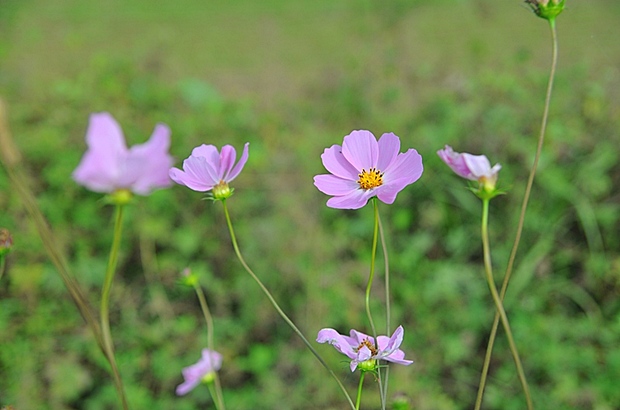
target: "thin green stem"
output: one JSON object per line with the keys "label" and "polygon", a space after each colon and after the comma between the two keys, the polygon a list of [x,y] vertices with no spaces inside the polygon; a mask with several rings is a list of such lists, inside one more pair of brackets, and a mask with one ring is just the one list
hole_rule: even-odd
{"label": "thin green stem", "polygon": [[[193,282],[193,286],[198,298],[207,327],[207,345],[210,352],[214,352],[214,332],[213,319],[201,286],[197,282]],[[213,399],[217,409],[220,410],[225,410],[225,406],[223,398],[222,390],[218,372],[214,370],[214,382],[215,388],[212,394]],[[215,363],[213,357],[209,357],[211,364]]]}
{"label": "thin green stem", "polygon": [[106,356],[111,366],[115,385],[118,395],[122,403],[123,409],[128,410],[128,405],[121,377],[115,359],[114,350],[109,321],[109,302],[112,284],[116,268],[122,233],[122,222],[124,205],[116,204],[114,233],[112,245],[103,285],[100,312],[103,343],[106,351]]}
{"label": "thin green stem", "polygon": [[370,294],[374,277],[375,269],[376,252],[378,240],[379,222],[378,205],[376,197],[373,197],[372,199],[374,214],[374,221],[373,238],[371,254],[371,260],[369,277],[366,289],[365,296],[365,307],[368,320],[371,328],[372,334],[376,342],[377,334],[376,329],[374,323],[371,313],[370,308]]}
{"label": "thin green stem", "polygon": [[[540,131],[534,160],[530,171],[522,203],[515,238],[507,266],[500,292],[500,298],[503,302],[513,270],[514,263],[520,242],[522,232],[527,208],[543,145],[548,121],[551,97],[558,59],[558,45],[557,32],[554,18],[549,21],[552,39],[552,57],[551,68],[546,93],[543,113]],[[484,390],[493,349],[500,319],[499,313],[496,313],[493,322],[485,355],[485,359],[479,385],[477,403],[481,403]],[[476,410],[480,408],[476,406]]]}
{"label": "thin green stem", "polygon": [[5,255],[0,255],[0,280],[2,277],[4,272],[5,266]]}
{"label": "thin green stem", "polygon": [[[388,253],[387,242],[386,244],[385,234],[380,216],[378,215],[379,236],[381,244],[384,260],[385,284],[386,323],[386,334],[388,337],[391,333],[391,303],[390,280],[389,260]],[[382,410],[384,410],[387,402],[387,396],[389,376],[389,366],[385,366],[382,380],[383,380],[381,389],[382,401]],[[379,374],[381,377],[380,368],[379,370]]]}
{"label": "thin green stem", "polygon": [[533,408],[528,385],[518,352],[507,317],[495,284],[493,276],[488,231],[489,199],[483,199],[483,206],[481,232],[483,247],[484,261],[486,278],[498,313],[499,313],[503,327],[506,333],[510,348],[524,393],[528,410],[532,410]]}
{"label": "thin green stem", "polygon": [[277,312],[292,330],[301,338],[303,342],[325,369],[327,370],[337,383],[353,410],[355,407],[353,401],[340,380],[306,338],[303,334],[284,312],[266,287],[247,264],[244,259],[240,251],[227,206],[226,200],[222,200],[226,220],[231,238],[232,243],[236,256],[244,268],[261,289]]}
{"label": "thin green stem", "polygon": [[366,372],[362,371],[360,377],[360,382],[359,380],[357,395],[355,407],[356,410],[359,410],[361,402],[361,399],[363,387],[363,383],[365,376]]}

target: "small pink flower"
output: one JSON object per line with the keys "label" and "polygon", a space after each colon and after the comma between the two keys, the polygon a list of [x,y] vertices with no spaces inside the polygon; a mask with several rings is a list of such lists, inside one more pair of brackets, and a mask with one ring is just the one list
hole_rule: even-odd
{"label": "small pink flower", "polygon": [[201,358],[197,363],[184,368],[182,372],[185,381],[176,388],[176,394],[180,396],[186,394],[197,386],[200,382],[204,381],[209,382],[214,375],[214,373],[220,369],[222,364],[222,355],[218,352],[207,349],[203,349]]}
{"label": "small pink flower", "polygon": [[370,198],[377,196],[381,201],[392,205],[398,193],[408,185],[418,180],[423,172],[422,158],[415,149],[410,149],[405,153],[400,153],[400,139],[392,133],[383,134],[378,142],[370,131],[358,130],[344,137],[342,146],[338,145],[325,149],[321,157],[324,167],[331,173],[314,176],[314,185],[322,192],[333,197],[327,201],[327,206],[340,209],[358,209],[364,206]]}
{"label": "small pink flower", "polygon": [[[317,339],[317,343],[330,343],[341,353],[352,359],[350,366],[352,373],[361,364],[371,361],[382,360],[404,365],[411,365],[413,361],[403,359],[405,355],[399,348],[403,341],[404,331],[403,327],[399,326],[394,332],[391,337],[383,336],[378,336],[377,339],[378,348],[374,342],[374,338],[352,329],[349,336],[340,335],[336,330],[330,328],[326,328],[319,331]],[[374,368],[374,362],[370,364]]]}
{"label": "small pink flower", "polygon": [[88,148],[77,168],[73,172],[72,177],[78,183],[95,192],[110,193],[121,190],[128,190],[140,195],[148,195],[153,189],[168,187],[172,183],[168,175],[168,169],[174,161],[168,152],[170,141],[170,129],[165,124],[157,124],[149,141],[143,144],[136,145],[128,149],[120,126],[108,112],[91,114],[86,137]]}
{"label": "small pink flower", "polygon": [[235,179],[239,175],[248,159],[249,154],[248,151],[249,143],[246,143],[241,157],[238,163],[235,166],[236,156],[235,148],[230,145],[223,146],[220,153],[214,145],[202,145],[193,149],[192,153],[183,163],[183,170],[176,168],[171,168],[169,171],[170,178],[175,182],[179,184],[184,185],[195,191],[202,192],[213,190],[214,199],[224,199],[228,197],[232,194],[232,189],[229,188],[228,183]]}
{"label": "small pink flower", "polygon": [[483,155],[474,155],[467,153],[460,153],[454,152],[450,146],[446,145],[444,149],[437,152],[438,156],[458,175],[469,180],[476,181],[487,188],[494,188],[498,177],[498,173],[501,169],[501,165],[497,164],[491,167],[488,158]]}

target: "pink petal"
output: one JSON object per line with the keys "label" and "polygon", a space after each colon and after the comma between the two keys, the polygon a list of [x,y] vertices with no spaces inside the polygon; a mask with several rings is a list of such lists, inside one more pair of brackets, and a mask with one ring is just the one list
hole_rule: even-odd
{"label": "pink petal", "polygon": [[473,177],[469,168],[465,161],[465,159],[462,154],[454,152],[450,146],[446,145],[444,149],[437,152],[438,156],[458,175],[464,178],[472,180],[477,180],[477,178]]}
{"label": "pink petal", "polygon": [[491,175],[491,168],[490,163],[487,157],[483,155],[474,155],[466,153],[463,153],[462,156],[470,172],[472,177],[476,180],[483,176],[490,177]]}
{"label": "pink petal", "polygon": [[354,180],[358,180],[361,168],[358,170],[346,159],[342,153],[342,147],[339,145],[334,145],[329,148],[326,148],[321,156],[322,162],[324,166],[329,172],[338,177],[345,179]]}
{"label": "pink petal", "polygon": [[378,155],[377,167],[381,172],[385,171],[398,155],[400,150],[400,140],[395,134],[391,133],[386,133],[381,136],[378,142],[379,156]]}
{"label": "pink petal", "polygon": [[195,157],[191,156],[183,162],[183,172],[177,168],[170,168],[169,175],[172,180],[179,184],[184,185],[193,190],[203,192],[210,190],[219,182],[214,179],[215,172],[209,165],[207,161],[204,157]]}
{"label": "pink petal", "polygon": [[369,170],[371,168],[376,167],[379,152],[377,140],[370,131],[362,130],[352,132],[348,135],[344,137],[342,148],[342,153],[349,163],[360,172],[363,169]]}
{"label": "pink petal", "polygon": [[318,331],[317,342],[320,343],[328,343],[334,346],[339,352],[344,354],[351,359],[355,359],[357,355],[352,346],[344,336],[339,334],[336,330],[329,328],[325,328]]}
{"label": "pink petal", "polygon": [[236,151],[234,147],[230,145],[224,145],[221,150],[220,159],[220,167],[218,171],[218,179],[223,180],[227,180],[227,177],[234,165],[236,158]]}
{"label": "pink petal", "polygon": [[359,189],[359,184],[355,181],[340,178],[330,174],[322,174],[314,177],[314,185],[322,192],[327,195],[338,196],[343,196],[348,194],[355,190]]}
{"label": "pink petal", "polygon": [[168,152],[170,144],[170,131],[169,127],[163,124],[157,124],[151,137],[146,143],[133,146],[129,151],[126,162],[124,176],[120,179],[120,183],[130,187],[132,191],[138,194],[145,195],[149,194],[153,189],[167,187],[172,183],[169,177],[169,169],[174,161]]}
{"label": "pink petal", "polygon": [[384,175],[383,179],[386,186],[396,180],[405,179],[409,185],[419,179],[423,172],[422,158],[415,149],[410,149],[405,153],[399,154],[395,160],[391,163],[389,167],[384,170]]}
{"label": "pink petal", "polygon": [[244,167],[249,157],[249,143],[245,143],[242,155],[239,161],[226,177],[225,182],[229,182],[235,179],[240,173]]}
{"label": "pink petal", "polygon": [[361,208],[366,205],[366,204],[371,197],[374,196],[373,190],[366,190],[358,189],[343,196],[339,196],[330,198],[327,202],[327,206],[332,208],[341,209],[357,209]]}

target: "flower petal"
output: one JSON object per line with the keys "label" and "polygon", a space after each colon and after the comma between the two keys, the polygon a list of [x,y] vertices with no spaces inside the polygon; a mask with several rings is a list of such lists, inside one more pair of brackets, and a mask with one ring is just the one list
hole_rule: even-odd
{"label": "flower petal", "polygon": [[473,178],[477,180],[481,177],[492,177],[490,163],[487,157],[483,155],[474,155],[466,153],[462,154],[463,159],[469,170]]}
{"label": "flower petal", "polygon": [[390,165],[397,157],[399,153],[400,149],[400,141],[399,137],[392,133],[386,133],[381,136],[378,142],[378,148],[379,152],[377,164],[377,169],[383,172],[387,169]]}
{"label": "flower petal", "polygon": [[344,156],[342,152],[342,147],[339,145],[333,145],[329,148],[326,148],[321,156],[322,162],[324,166],[329,172],[338,177],[345,179],[357,181],[359,177],[359,173],[362,169],[356,169]]}
{"label": "flower petal", "polygon": [[363,169],[369,170],[371,168],[376,167],[379,153],[378,144],[376,139],[370,131],[362,130],[357,130],[344,137],[342,148],[342,153],[349,163],[351,163],[359,172]]}
{"label": "flower petal", "polygon": [[390,338],[384,346],[379,346],[380,351],[387,356],[391,354],[394,351],[399,348],[402,343],[404,335],[404,330],[402,326],[398,326],[398,327]]}
{"label": "flower petal", "polygon": [[220,166],[218,170],[218,180],[226,180],[228,175],[232,169],[234,165],[236,158],[236,151],[234,147],[230,145],[224,145],[221,150],[220,155]]}
{"label": "flower petal", "polygon": [[396,159],[384,170],[384,175],[383,179],[385,184],[387,185],[401,179],[408,181],[406,184],[411,184],[419,179],[423,172],[422,158],[415,149],[410,149],[406,152],[398,155]]}
{"label": "flower petal", "polygon": [[348,194],[342,196],[338,196],[330,198],[327,202],[327,206],[332,208],[341,209],[358,209],[363,207],[374,194],[373,190],[356,189]]}
{"label": "flower petal", "polygon": [[462,154],[453,151],[452,147],[445,145],[445,149],[437,151],[438,156],[458,175],[464,178],[472,180],[477,180],[477,178],[473,177],[471,172]]}
{"label": "flower petal", "polygon": [[241,157],[238,162],[230,172],[228,175],[225,175],[225,182],[229,182],[235,179],[239,174],[242,170],[246,163],[249,157],[249,143],[245,143],[243,151]]}
{"label": "flower petal", "polygon": [[353,191],[359,189],[359,184],[355,181],[340,178],[331,174],[322,174],[314,176],[314,185],[322,192],[327,195],[338,196],[343,196],[349,194]]}
{"label": "flower petal", "polygon": [[197,157],[191,156],[184,161],[183,166],[184,171],[182,171],[177,168],[170,168],[169,175],[172,180],[177,183],[186,186],[194,191],[203,192],[213,189],[217,182],[212,176],[216,173],[211,168],[204,157]]}
{"label": "flower petal", "polygon": [[336,330],[329,328],[325,328],[318,331],[317,342],[320,343],[328,343],[334,346],[339,352],[344,354],[351,359],[355,359],[357,355],[353,348],[353,346],[349,343],[348,338],[340,334]]}

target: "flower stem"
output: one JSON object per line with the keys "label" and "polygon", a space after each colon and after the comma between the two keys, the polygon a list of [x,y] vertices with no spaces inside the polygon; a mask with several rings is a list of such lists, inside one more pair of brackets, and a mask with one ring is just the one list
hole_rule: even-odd
{"label": "flower stem", "polygon": [[337,383],[349,403],[351,408],[355,409],[352,399],[342,383],[319,354],[312,346],[305,336],[303,334],[284,312],[266,287],[247,264],[244,259],[240,251],[229,213],[226,201],[224,198],[222,202],[224,208],[225,216],[234,250],[237,257],[244,268],[261,289],[277,312],[292,330],[301,338],[303,342],[325,369],[327,370]]}
{"label": "flower stem", "polygon": [[[515,238],[500,292],[500,298],[503,302],[513,270],[514,263],[518,249],[524,224],[526,211],[543,145],[548,119],[550,103],[558,58],[558,43],[555,19],[550,19],[549,22],[552,39],[552,60],[550,73],[547,87],[542,120],[534,161],[529,175],[521,207]],[[485,360],[479,385],[477,403],[481,403],[491,358],[500,318],[499,313],[496,313],[494,318],[485,356]],[[476,406],[476,410],[480,408]]]}
{"label": "flower stem", "polygon": [[358,385],[358,389],[355,407],[356,410],[359,410],[361,402],[361,399],[363,387],[363,383],[365,376],[366,372],[362,371],[360,376],[360,380]]}
{"label": "flower stem", "polygon": [[4,272],[5,266],[5,255],[0,255],[0,280],[2,277]]}
{"label": "flower stem", "polygon": [[[198,298],[207,327],[207,345],[210,352],[214,352],[214,341],[213,320],[203,291],[197,282],[193,282],[193,286]],[[214,402],[216,406],[217,410],[225,410],[225,406],[223,398],[222,390],[218,372],[214,370],[214,391],[211,391]],[[210,362],[213,367],[214,360],[213,357],[210,357]]]}
{"label": "flower stem", "polygon": [[[390,278],[389,261],[387,245],[384,231],[380,216],[378,215],[379,238],[381,243],[384,260],[385,284],[386,321],[386,335],[391,335],[391,306],[390,283]],[[389,376],[389,366],[385,366],[384,369],[383,378],[381,378],[381,365],[379,368],[379,380],[383,380],[383,384],[380,384],[381,394],[382,410],[384,410],[387,402],[387,395]]]}
{"label": "flower stem", "polygon": [[369,277],[366,289],[365,296],[365,306],[366,312],[369,322],[371,329],[372,333],[376,343],[377,334],[373,319],[371,314],[370,307],[370,294],[375,271],[375,264],[377,244],[378,240],[379,223],[378,204],[375,196],[372,199],[373,204],[374,216],[374,227],[372,247],[371,254],[371,260]]}
{"label": "flower stem", "polygon": [[120,204],[116,205],[115,216],[115,222],[113,240],[103,285],[100,311],[101,321],[102,336],[107,358],[111,366],[117,393],[122,403],[123,409],[128,409],[128,404],[126,398],[122,381],[115,359],[113,343],[111,335],[109,320],[109,299],[117,262],[121,239],[122,229],[122,222],[124,206]]}
{"label": "flower stem", "polygon": [[[517,369],[518,376],[522,385],[526,400],[528,410],[532,410],[533,408],[528,386],[521,362],[507,317],[496,287],[493,277],[488,231],[489,199],[483,199],[483,206],[481,232],[483,247],[484,261],[486,278],[498,313],[501,319],[503,327],[506,333],[508,340],[510,349]],[[476,409],[479,409],[481,404],[481,397],[476,403]]]}

